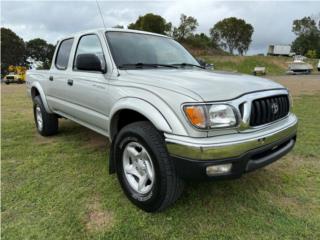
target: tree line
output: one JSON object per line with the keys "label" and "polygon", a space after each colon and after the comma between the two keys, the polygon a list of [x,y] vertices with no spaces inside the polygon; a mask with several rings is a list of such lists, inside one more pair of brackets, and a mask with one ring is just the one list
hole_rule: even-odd
{"label": "tree line", "polygon": [[[170,36],[181,43],[191,47],[198,48],[220,49],[228,52],[233,55],[236,51],[240,56],[247,52],[252,41],[252,37],[254,30],[253,26],[242,19],[239,19],[234,17],[226,18],[218,22],[209,29],[209,35],[202,33],[195,33],[199,25],[197,19],[191,16],[187,16],[181,13],[179,26],[174,27],[171,22],[167,22],[163,17],[150,13],[140,17],[134,22],[128,25],[129,29],[143,30]],[[304,55],[310,58],[320,58],[320,13],[316,16],[308,16],[301,19],[297,19],[293,21],[291,32],[295,33],[296,37],[292,44],[292,51],[300,55]],[[116,25],[115,27],[123,28],[123,26]]]}
{"label": "tree line", "polygon": [[292,51],[302,55],[304,55],[310,58],[320,58],[320,14],[319,12],[319,17],[305,17],[301,19],[295,20],[293,21],[292,32],[295,33],[296,37],[292,44]]}
{"label": "tree line", "polygon": [[[191,16],[186,16],[185,14],[181,14],[180,18],[180,22],[178,26],[174,27],[171,22],[167,22],[163,17],[150,13],[140,17],[134,22],[128,25],[129,29],[141,30],[146,31],[167,35],[172,37],[180,43],[184,43],[197,48],[211,48],[227,50],[232,55],[236,50],[239,55],[243,55],[247,51],[252,40],[252,35],[254,31],[253,26],[242,19],[232,17],[224,19],[215,24],[210,30],[210,37],[204,33],[194,33],[199,25],[197,19]],[[114,26],[117,27],[124,27],[122,26]]]}
{"label": "tree line", "polygon": [[[196,18],[181,13],[179,26],[174,26],[161,16],[151,13],[147,13],[128,25],[128,29],[141,30],[170,36],[188,48],[203,49],[215,49],[222,52],[227,51],[230,55],[235,53],[242,55],[247,52],[252,41],[252,37],[254,30],[253,26],[244,20],[233,17],[223,19],[215,24],[209,30],[209,35],[202,33],[195,33],[199,24]],[[26,42],[11,30],[7,28],[1,28],[1,50],[2,54],[1,65],[1,73],[5,74],[10,65],[29,66],[27,60],[31,58],[36,61],[41,61],[43,69],[49,68],[54,51],[55,46],[39,38],[33,39]],[[305,55],[311,58],[320,58],[320,22],[311,17],[306,17],[293,21],[292,32],[296,33],[296,38],[292,44],[292,50],[298,54]],[[124,26],[118,25],[113,28],[124,28]]]}
{"label": "tree line", "polygon": [[4,75],[8,73],[8,69],[10,65],[17,66],[22,66],[29,67],[30,63],[28,60],[38,61],[42,62],[42,68],[46,69],[50,67],[52,57],[54,52],[55,46],[49,43],[42,39],[38,38],[30,40],[25,42],[24,40],[11,30],[7,28],[1,28],[1,75]]}

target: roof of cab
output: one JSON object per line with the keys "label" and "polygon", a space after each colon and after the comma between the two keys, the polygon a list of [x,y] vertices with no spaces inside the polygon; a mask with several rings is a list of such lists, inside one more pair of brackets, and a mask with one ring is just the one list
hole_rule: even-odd
{"label": "roof of cab", "polygon": [[58,41],[62,41],[60,40],[71,38],[78,35],[82,35],[97,32],[124,32],[141,34],[145,34],[157,36],[169,38],[168,36],[155,33],[149,32],[144,31],[127,29],[113,28],[98,28],[94,29],[90,29],[74,33],[66,36],[59,39],[58,40]]}

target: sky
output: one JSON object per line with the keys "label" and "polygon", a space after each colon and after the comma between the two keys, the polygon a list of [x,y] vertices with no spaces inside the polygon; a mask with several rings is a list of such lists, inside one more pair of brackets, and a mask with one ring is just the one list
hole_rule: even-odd
{"label": "sky", "polygon": [[[294,40],[295,36],[291,31],[293,20],[312,15],[320,16],[320,1],[227,1],[193,0],[184,0],[166,1],[160,0],[138,1],[134,0],[128,1],[106,1],[98,0],[106,27],[112,27],[118,24],[126,26],[130,23],[135,21],[139,16],[148,13],[152,13],[159,14],[175,26],[179,25],[180,14],[184,14],[195,17],[198,21],[199,25],[196,32],[203,32],[209,35],[209,30],[214,24],[223,19],[232,16],[243,19],[254,27],[254,32],[248,54],[266,53],[269,44],[289,44]],[[26,41],[35,38],[42,38],[53,44],[60,38],[70,34],[88,29],[103,27],[103,23],[95,0],[89,1],[12,1],[1,1],[1,27],[5,27],[9,28],[15,32]]]}

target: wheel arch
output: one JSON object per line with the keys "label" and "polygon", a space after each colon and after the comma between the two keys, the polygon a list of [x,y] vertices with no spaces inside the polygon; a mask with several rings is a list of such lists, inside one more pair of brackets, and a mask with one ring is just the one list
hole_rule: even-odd
{"label": "wheel arch", "polygon": [[[150,122],[160,131],[165,132],[172,133],[172,128],[166,119],[158,109],[150,103],[144,100],[138,98],[134,98],[130,97],[131,98],[125,98],[121,99],[115,104],[110,113],[109,130],[110,139],[112,140],[121,129],[124,126],[137,120],[146,120]],[[128,124],[121,124],[121,116],[125,115],[126,117],[130,117],[130,120],[126,122]]]}
{"label": "wheel arch", "polygon": [[[111,142],[109,162],[109,174],[115,173],[115,168],[114,143],[115,143],[114,139],[123,126],[127,125],[136,121],[148,121],[152,123],[159,131],[171,133],[172,129],[168,122],[158,109],[150,103],[144,100],[138,98],[134,98],[130,97],[121,99],[114,105],[110,113],[110,118],[108,130]],[[119,127],[121,117],[126,117],[129,121]],[[120,114],[126,114],[123,116]]]}
{"label": "wheel arch", "polygon": [[50,109],[46,99],[45,94],[39,82],[33,82],[31,88],[31,96],[33,101],[34,97],[39,96],[40,96],[43,104],[45,108],[48,113],[52,113],[52,111]]}

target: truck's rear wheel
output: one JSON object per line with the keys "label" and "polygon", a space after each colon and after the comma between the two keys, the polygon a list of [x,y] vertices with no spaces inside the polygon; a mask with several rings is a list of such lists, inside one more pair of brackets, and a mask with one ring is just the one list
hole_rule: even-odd
{"label": "truck's rear wheel", "polygon": [[33,112],[34,110],[34,117],[37,130],[42,136],[49,136],[54,134],[58,132],[58,119],[56,115],[48,113],[43,105],[42,101],[39,95],[34,98]]}
{"label": "truck's rear wheel", "polygon": [[133,203],[140,208],[148,212],[152,212],[161,211],[165,209],[175,202],[182,193],[184,184],[182,180],[177,176],[174,165],[170,159],[166,149],[162,135],[157,131],[151,123],[144,121],[130,124],[124,127],[116,137],[114,146],[117,175],[124,192]]}

